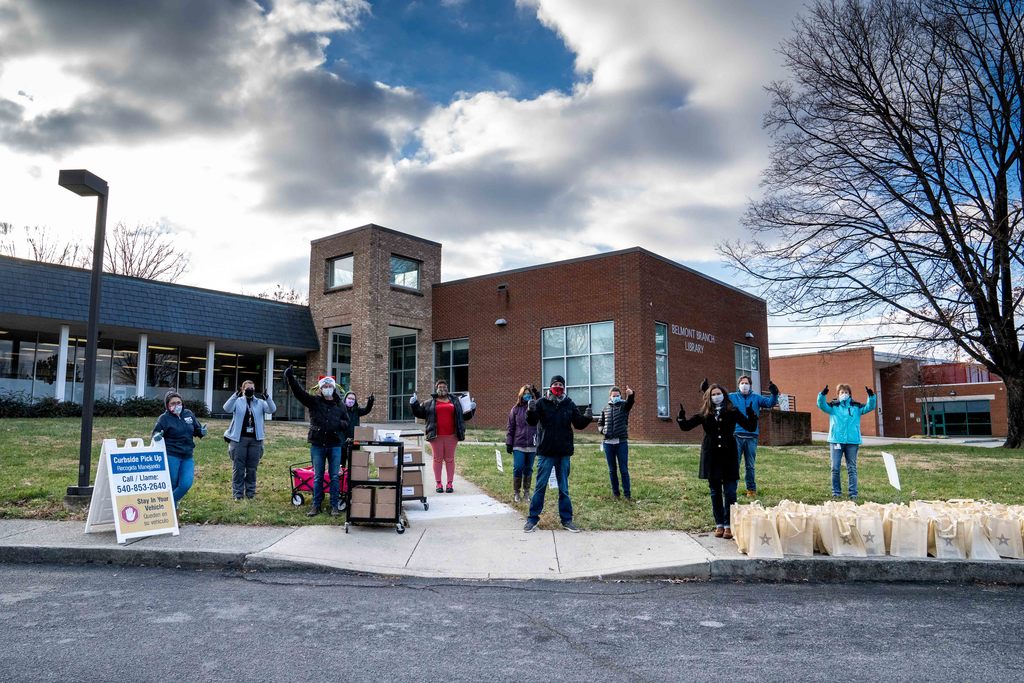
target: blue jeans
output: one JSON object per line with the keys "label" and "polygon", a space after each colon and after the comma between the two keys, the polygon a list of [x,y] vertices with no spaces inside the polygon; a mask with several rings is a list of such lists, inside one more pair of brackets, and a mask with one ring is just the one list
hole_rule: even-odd
{"label": "blue jeans", "polygon": [[848,477],[848,490],[851,497],[858,496],[857,461],[857,456],[860,444],[838,444],[830,443],[831,463],[832,492],[835,497],[841,495],[841,486],[840,469],[842,460],[845,455]]}
{"label": "blue jeans", "polygon": [[630,478],[628,470],[628,441],[622,440],[616,444],[603,443],[603,448],[606,458],[612,491],[615,498],[620,495],[619,480],[616,469],[621,474],[622,488],[624,494],[627,498],[631,497],[631,491]]}
{"label": "blue jeans", "polygon": [[739,463],[744,465],[745,469],[745,481],[746,489],[752,491],[756,491],[755,470],[755,463],[757,444],[757,437],[749,438],[736,436],[736,440]]}
{"label": "blue jeans", "polygon": [[325,464],[327,464],[330,481],[330,499],[332,508],[340,505],[340,483],[339,476],[342,450],[340,446],[322,446],[310,445],[312,463],[314,471],[314,486],[312,506],[316,508],[321,507],[324,496],[323,484]]}
{"label": "blue jeans", "polygon": [[525,452],[514,448],[513,453],[513,475],[517,477],[532,478],[536,453],[534,452]]}
{"label": "blue jeans", "polygon": [[717,527],[730,527],[730,509],[732,504],[736,503],[737,480],[725,481],[718,479],[708,479],[714,520]]}
{"label": "blue jeans", "polygon": [[174,456],[168,455],[167,459],[169,467],[170,479],[175,506],[183,498],[192,486],[194,479],[194,458],[179,458]]}
{"label": "blue jeans", "polygon": [[558,507],[560,519],[563,523],[573,521],[573,511],[568,489],[568,478],[570,470],[570,456],[553,457],[540,455],[537,458],[537,475],[534,492],[531,500],[528,520],[537,523],[543,509],[546,491],[551,471],[554,470],[558,486]]}

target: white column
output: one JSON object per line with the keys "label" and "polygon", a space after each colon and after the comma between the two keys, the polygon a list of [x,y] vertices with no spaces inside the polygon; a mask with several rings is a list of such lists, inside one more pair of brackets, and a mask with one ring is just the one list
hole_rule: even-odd
{"label": "white column", "polygon": [[212,414],[214,411],[213,401],[214,375],[215,341],[208,341],[206,353],[206,371],[204,391],[204,401]]}
{"label": "white column", "polygon": [[[272,397],[274,389],[273,387],[274,375],[274,348],[268,348],[266,352],[264,390],[268,395]],[[272,414],[265,415],[265,420],[272,420],[273,418]]]}
{"label": "white column", "polygon": [[70,330],[69,325],[60,325],[55,394],[55,400],[60,401],[65,401],[66,376],[69,339],[69,334]]}
{"label": "white column", "polygon": [[148,355],[148,335],[144,333],[139,335],[138,347],[137,372],[136,396],[140,398],[145,397],[145,390],[147,379]]}

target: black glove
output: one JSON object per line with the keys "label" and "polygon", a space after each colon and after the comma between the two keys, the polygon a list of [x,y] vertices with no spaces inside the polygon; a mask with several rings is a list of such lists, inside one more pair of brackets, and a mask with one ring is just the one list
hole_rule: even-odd
{"label": "black glove", "polygon": [[708,389],[709,388],[709,384],[707,378],[705,377],[702,381],[700,385],[700,391],[701,393],[705,393]]}
{"label": "black glove", "polygon": [[532,399],[528,402],[527,406],[528,412],[536,412],[536,399]]}
{"label": "black glove", "polygon": [[368,402],[370,400],[374,400],[374,395],[375,394],[371,393],[368,398]]}
{"label": "black glove", "polygon": [[684,420],[686,415],[683,403],[680,402],[679,407],[679,413],[678,411],[677,419],[681,421]]}
{"label": "black glove", "polygon": [[506,444],[506,450],[508,454],[512,454],[513,452],[513,445],[511,444]]}
{"label": "black glove", "polygon": [[770,380],[769,381],[768,388],[770,393],[774,396],[778,396],[780,392],[777,386]]}
{"label": "black glove", "polygon": [[269,398],[269,394],[265,390],[260,396],[261,400],[267,401]]}
{"label": "black glove", "polygon": [[868,396],[869,397],[870,397],[874,396],[875,392],[870,388],[866,386],[865,387],[866,392]]}
{"label": "black glove", "polygon": [[829,388],[827,384],[825,386],[820,393],[823,395],[827,396],[829,392]]}
{"label": "black glove", "polygon": [[746,416],[751,419],[757,419],[758,415],[753,409],[751,405],[748,405],[746,409]]}
{"label": "black glove", "polygon": [[584,417],[590,418],[592,419],[593,418],[593,414],[590,406],[588,405],[584,411],[583,413]]}
{"label": "black glove", "polygon": [[291,365],[290,365],[285,368],[285,369],[283,373],[283,376],[287,378],[293,375],[293,369]]}

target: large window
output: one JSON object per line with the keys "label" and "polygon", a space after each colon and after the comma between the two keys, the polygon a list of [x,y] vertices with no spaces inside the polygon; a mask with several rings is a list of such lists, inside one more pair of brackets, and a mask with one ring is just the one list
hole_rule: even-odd
{"label": "large window", "polygon": [[601,407],[607,400],[608,392],[614,383],[614,322],[597,323],[542,329],[542,382],[548,383],[555,374],[565,377],[567,394],[582,408],[587,405]]}
{"label": "large window", "polygon": [[350,326],[340,330],[333,330],[330,335],[331,339],[330,366],[330,373],[343,390],[347,391],[351,389],[351,339]]}
{"label": "large window", "polygon": [[412,289],[419,290],[420,262],[414,260],[392,255],[390,259],[390,284],[397,286]]}
{"label": "large window", "polygon": [[434,380],[443,378],[448,382],[449,392],[469,392],[469,339],[458,339],[435,343],[435,352],[434,363],[435,375]]}
{"label": "large window", "polygon": [[416,334],[391,337],[390,342],[389,372],[390,376],[389,389],[389,420],[405,421],[414,419],[411,410],[409,399],[415,391],[416,383]]}
{"label": "large window", "polygon": [[178,347],[159,346],[150,344],[148,348],[147,357],[147,370],[145,396],[149,398],[158,398],[163,399],[168,390],[177,390],[178,352]]}
{"label": "large window", "polygon": [[738,382],[739,377],[743,375],[750,375],[752,382],[752,392],[756,393],[760,393],[760,373],[759,352],[758,348],[740,344],[735,344],[735,378]]}
{"label": "large window", "polygon": [[669,417],[670,413],[669,404],[668,344],[668,326],[663,323],[655,323],[655,350],[657,397],[657,413],[659,417]]}
{"label": "large window", "polygon": [[291,365],[296,381],[302,386],[307,386],[306,379],[307,370],[305,356],[297,356],[291,357],[274,355],[274,399],[278,409],[274,414],[274,419],[305,420],[305,409],[289,389],[283,375],[285,369]]}
{"label": "large window", "polygon": [[352,254],[328,260],[325,280],[327,289],[331,289],[353,285],[353,278],[354,258]]}
{"label": "large window", "polygon": [[[931,435],[946,436],[988,436],[992,435],[990,404],[989,400],[966,400],[964,401],[936,401],[927,403],[928,421],[931,426]],[[925,434],[928,434],[928,423],[923,425]]]}

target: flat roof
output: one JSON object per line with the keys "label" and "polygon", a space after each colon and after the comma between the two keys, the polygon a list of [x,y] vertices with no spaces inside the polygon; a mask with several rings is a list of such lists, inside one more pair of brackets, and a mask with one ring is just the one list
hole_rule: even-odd
{"label": "flat roof", "polygon": [[398,236],[428,244],[439,248],[443,246],[441,243],[382,226],[372,223],[336,233],[323,237],[311,240],[310,245],[331,239],[365,230],[375,230],[389,233]]}
{"label": "flat roof", "polygon": [[766,300],[762,298],[745,291],[735,286],[712,277],[701,272],[638,246],[628,248],[567,259],[513,269],[452,280],[433,284],[435,288],[492,278],[570,264],[595,260],[620,257],[627,254],[638,253],[654,258],[676,268],[697,276],[743,295],[761,302]]}

